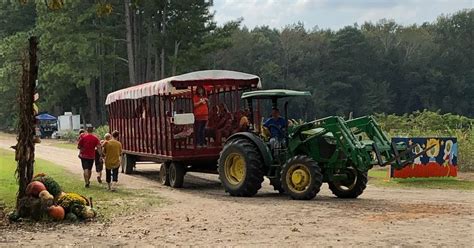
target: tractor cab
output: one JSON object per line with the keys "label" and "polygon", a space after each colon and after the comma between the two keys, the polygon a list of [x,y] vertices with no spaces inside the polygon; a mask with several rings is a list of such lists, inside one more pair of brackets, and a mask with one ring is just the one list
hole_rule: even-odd
{"label": "tractor cab", "polygon": [[[311,96],[311,93],[307,91],[298,91],[282,89],[273,89],[271,90],[260,90],[248,92],[243,93],[241,98],[247,101],[249,109],[253,109],[254,104],[254,100],[271,100],[272,111],[272,115],[266,119],[264,119],[262,125],[256,125],[257,128],[253,128],[252,132],[253,131],[261,135],[267,141],[273,137],[270,136],[277,136],[283,141],[287,139],[288,133],[287,131],[289,126],[293,125],[295,121],[289,119],[288,114],[288,101],[285,101],[284,106],[283,113],[283,117],[279,116],[274,116],[275,111],[281,112],[278,108],[278,101],[283,98],[307,96]],[[284,125],[279,125],[275,124],[275,122],[279,123],[278,118],[280,118],[284,121]],[[250,111],[250,119],[253,120],[254,118],[254,111]],[[272,118],[276,120],[273,122],[269,120]],[[256,120],[257,123],[261,120]]]}
{"label": "tractor cab", "polygon": [[[283,113],[278,107],[278,101],[283,98],[294,97],[311,96],[311,93],[307,91],[300,91],[281,89],[273,89],[269,90],[260,90],[247,92],[243,93],[241,98],[247,101],[248,107],[252,110],[254,105],[254,100],[260,101],[261,100],[271,100],[271,116],[264,118],[260,124],[260,120],[255,120],[255,123],[259,122],[259,125],[252,125],[251,131],[259,135],[262,140],[265,141],[272,152],[273,158],[277,160],[280,158],[286,161],[286,154],[288,142],[288,127],[293,126],[296,121],[289,119],[288,112],[288,101],[284,102]],[[250,120],[254,120],[254,112],[256,111],[250,111]],[[270,114],[270,111],[265,112]]]}

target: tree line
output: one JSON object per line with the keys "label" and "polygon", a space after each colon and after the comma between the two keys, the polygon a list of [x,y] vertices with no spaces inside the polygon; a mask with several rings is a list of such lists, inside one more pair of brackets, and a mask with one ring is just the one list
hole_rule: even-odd
{"label": "tree line", "polygon": [[250,29],[242,26],[240,19],[217,26],[210,8],[213,1],[195,0],[169,1],[134,0],[116,1],[66,1],[63,7],[52,12],[42,1],[2,1],[0,7],[0,97],[4,103],[0,105],[0,128],[15,126],[14,104],[21,67],[21,61],[28,37],[33,34],[39,37],[40,60],[38,89],[40,96],[40,110],[58,114],[71,110],[84,116],[88,122],[98,125],[106,122],[105,97],[109,92],[125,87],[197,70],[210,69],[223,69],[240,71],[260,75],[265,88],[283,88],[312,91],[312,98],[293,99],[290,105],[291,114],[298,118],[318,118],[330,115],[356,116],[383,112],[400,114],[425,109],[474,117],[474,49],[473,45],[474,11],[469,9],[448,15],[441,15],[432,23],[404,26],[390,20],[381,20],[375,23],[356,24],[336,30],[314,28],[310,29],[299,23],[276,29],[265,26]]}

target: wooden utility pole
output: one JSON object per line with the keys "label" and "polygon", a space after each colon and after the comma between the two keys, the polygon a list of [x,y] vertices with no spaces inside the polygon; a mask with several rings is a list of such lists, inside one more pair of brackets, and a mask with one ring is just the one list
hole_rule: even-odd
{"label": "wooden utility pole", "polygon": [[26,195],[26,188],[32,179],[34,170],[35,152],[34,135],[35,137],[35,116],[33,104],[38,72],[37,50],[38,42],[37,37],[33,36],[29,38],[28,58],[24,57],[22,65],[22,77],[20,82],[18,98],[19,110],[19,116],[18,133],[16,150],[17,168],[16,172],[19,185],[19,188],[17,196],[17,209],[18,211],[20,199]]}

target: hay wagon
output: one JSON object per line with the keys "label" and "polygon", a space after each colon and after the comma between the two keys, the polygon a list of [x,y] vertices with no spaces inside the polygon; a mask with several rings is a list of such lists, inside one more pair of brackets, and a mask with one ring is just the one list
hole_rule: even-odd
{"label": "hay wagon", "polygon": [[[212,128],[206,128],[205,140],[209,143],[204,147],[198,147],[196,141],[193,110],[194,110],[193,98],[198,87],[203,87],[209,100],[209,112],[219,104],[224,103],[232,114],[242,110],[243,104],[241,97],[243,92],[261,88],[260,77],[253,75],[234,71],[214,70],[194,72],[164,79],[159,81],[146,83],[112,92],[107,96],[106,103],[108,114],[110,130],[118,130],[123,147],[122,167],[127,174],[132,173],[137,165],[137,162],[150,161],[161,163],[160,174],[160,180],[163,184],[175,187],[182,187],[185,173],[189,171],[217,173],[217,160],[226,136],[217,141]],[[252,114],[256,121],[260,119],[260,113]]]}

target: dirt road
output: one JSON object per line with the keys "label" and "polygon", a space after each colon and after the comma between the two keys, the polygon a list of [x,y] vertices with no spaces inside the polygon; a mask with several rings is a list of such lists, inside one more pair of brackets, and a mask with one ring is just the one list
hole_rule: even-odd
{"label": "dirt road", "polygon": [[[430,246],[471,247],[474,242],[474,193],[467,191],[445,190],[397,189],[378,188],[370,185],[359,199],[351,200],[342,200],[335,198],[325,186],[317,197],[311,201],[291,201],[285,196],[278,196],[267,183],[255,198],[235,198],[225,195],[216,176],[191,173],[186,175],[184,188],[179,190],[161,186],[157,180],[159,165],[149,164],[138,164],[138,173],[130,176],[121,174],[122,187],[152,189],[165,199],[165,205],[151,208],[147,211],[130,213],[130,215],[116,218],[110,223],[93,223],[74,225],[61,224],[50,228],[41,233],[33,233],[26,228],[0,230],[0,246],[35,245],[45,245],[49,244],[67,246],[73,245],[116,246],[283,246],[384,246]],[[74,174],[79,177],[80,169],[75,151],[48,146],[47,142],[37,146],[37,156],[65,166]],[[1,137],[0,148],[6,148],[14,142],[11,138]]]}

